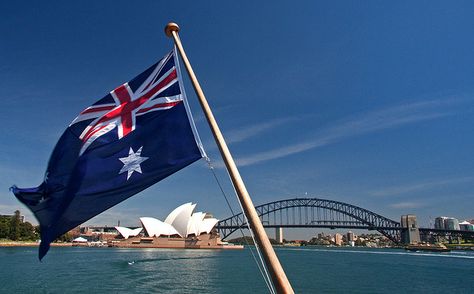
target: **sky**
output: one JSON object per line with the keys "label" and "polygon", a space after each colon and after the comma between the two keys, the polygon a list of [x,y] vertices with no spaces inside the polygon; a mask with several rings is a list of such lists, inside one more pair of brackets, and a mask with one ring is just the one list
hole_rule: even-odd
{"label": "sky", "polygon": [[[421,226],[427,226],[438,216],[452,216],[460,220],[473,219],[474,179],[474,42],[472,36],[474,25],[474,4],[470,1],[451,3],[435,1],[275,1],[270,4],[256,1],[222,2],[131,1],[5,1],[0,4],[0,102],[0,214],[9,214],[18,208],[31,222],[36,223],[32,214],[8,190],[9,186],[32,187],[41,184],[50,154],[61,134],[78,113],[116,87],[137,75],[172,49],[173,43],[162,31],[169,20],[179,23],[182,42],[255,204],[298,197],[316,197],[340,201],[362,207],[398,221],[402,214],[416,214]],[[185,202],[197,203],[197,210],[210,212],[220,220],[232,215],[205,161],[201,160],[184,169],[87,222],[96,225],[138,225],[140,215],[164,219],[171,210]],[[187,94],[202,141],[234,210],[240,210],[219,154],[188,78],[184,75]],[[316,230],[285,231],[286,238],[309,238]]]}

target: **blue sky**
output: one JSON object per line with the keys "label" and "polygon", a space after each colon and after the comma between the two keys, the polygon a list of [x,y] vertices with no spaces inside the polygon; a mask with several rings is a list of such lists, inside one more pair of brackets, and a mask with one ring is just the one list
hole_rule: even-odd
{"label": "blue sky", "polygon": [[[397,3],[385,2],[338,1],[334,3],[316,1],[257,3],[250,1],[226,4],[216,1],[201,3],[177,3],[146,1],[132,4],[128,1],[34,2],[10,2],[0,3],[0,84],[2,91],[0,114],[0,213],[9,213],[18,208],[32,221],[33,217],[8,190],[9,186],[33,187],[41,182],[51,152],[61,133],[79,112],[159,59],[172,48],[172,41],[164,35],[163,28],[171,19],[181,26],[180,36],[255,204],[262,204],[274,200],[308,196],[332,199],[360,206],[396,220],[403,214],[415,213],[422,225],[428,225],[431,218],[441,215],[455,216],[461,220],[473,218],[474,162],[474,42],[472,36],[474,4],[467,1],[454,3],[401,1]],[[99,225],[114,225],[120,219],[123,225],[137,225],[139,216],[165,217],[170,210],[187,201],[197,202],[199,210],[209,211],[221,219],[231,215],[205,162],[200,161],[87,222]],[[189,81],[186,76],[187,94],[203,141],[235,209],[238,205]],[[287,236],[297,238],[312,235],[315,231],[293,231]]]}

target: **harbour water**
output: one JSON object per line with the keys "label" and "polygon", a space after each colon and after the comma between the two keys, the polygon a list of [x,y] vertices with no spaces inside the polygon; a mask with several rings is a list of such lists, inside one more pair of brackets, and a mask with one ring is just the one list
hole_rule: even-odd
{"label": "harbour water", "polygon": [[[181,250],[151,249],[88,248],[73,247],[52,248],[42,263],[37,260],[37,248],[31,247],[0,248],[0,293],[9,293],[176,293],[269,293],[248,250]],[[397,249],[333,248],[318,247],[292,248],[277,248],[277,253],[297,294],[298,293],[474,293],[474,251],[455,251],[448,253],[412,253]]]}

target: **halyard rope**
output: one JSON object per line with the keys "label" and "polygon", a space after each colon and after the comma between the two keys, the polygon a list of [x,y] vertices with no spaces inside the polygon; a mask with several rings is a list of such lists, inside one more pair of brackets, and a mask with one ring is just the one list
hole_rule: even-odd
{"label": "halyard rope", "polygon": [[[260,262],[257,259],[248,241],[245,236],[241,227],[239,227],[239,231],[240,231],[245,243],[246,243],[257,266],[268,288],[270,293],[276,293],[274,289],[268,273],[268,271],[263,260],[259,247],[255,239],[253,232],[250,227],[246,216],[243,210],[242,206],[238,197],[237,197],[239,204],[246,222],[247,226],[249,230],[258,255]],[[215,172],[212,164],[210,158],[206,156],[205,159],[208,165],[208,166],[212,173],[226,202],[229,209],[234,216],[235,214],[231,205]],[[236,196],[238,195],[233,184],[231,181],[234,192]],[[229,178],[231,177],[227,171]]]}

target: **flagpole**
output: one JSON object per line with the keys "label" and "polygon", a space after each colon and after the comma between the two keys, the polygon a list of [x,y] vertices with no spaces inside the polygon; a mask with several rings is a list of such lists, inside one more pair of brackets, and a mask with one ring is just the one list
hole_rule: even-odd
{"label": "flagpole", "polygon": [[165,32],[168,37],[173,37],[175,43],[179,51],[189,75],[198,98],[214,137],[218,146],[235,188],[245,214],[254,233],[257,242],[262,251],[264,259],[271,276],[274,285],[278,293],[294,293],[292,288],[271,244],[260,220],[247,190],[221,132],[211,110],[203,92],[189,61],[182,45],[178,34],[179,30],[179,26],[175,23],[168,23],[165,28]]}

